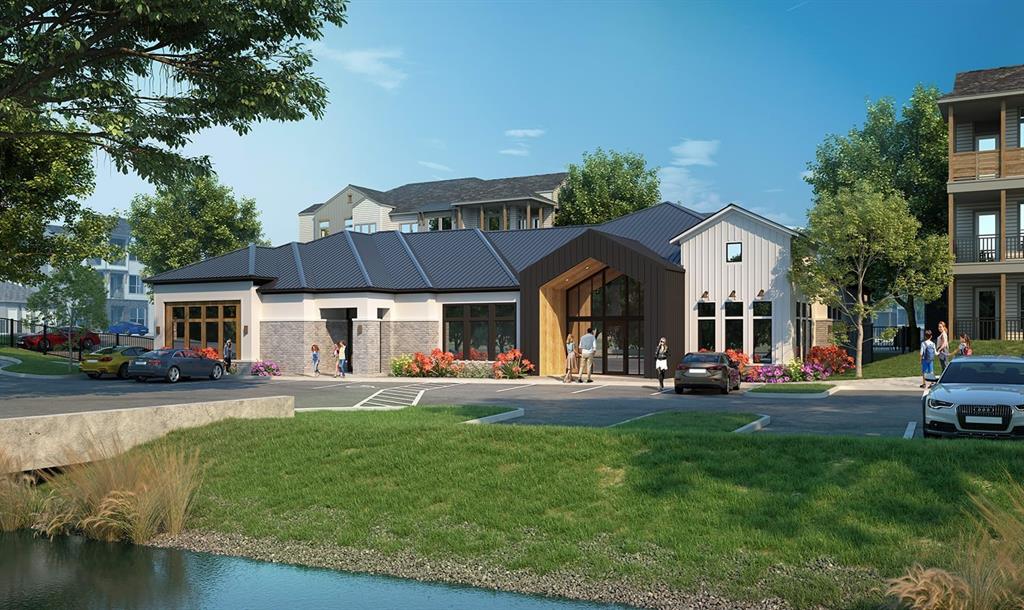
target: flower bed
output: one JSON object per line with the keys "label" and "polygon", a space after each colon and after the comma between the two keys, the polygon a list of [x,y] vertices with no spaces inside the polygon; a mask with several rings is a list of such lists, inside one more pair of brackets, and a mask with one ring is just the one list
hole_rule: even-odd
{"label": "flower bed", "polygon": [[534,366],[529,360],[524,358],[520,350],[513,348],[506,352],[498,355],[496,361],[492,364],[493,376],[497,379],[521,379],[528,373],[534,370]]}
{"label": "flower bed", "polygon": [[749,367],[745,369],[741,367],[741,374],[744,381],[759,383],[776,383],[822,381],[834,375],[842,373],[853,366],[853,360],[844,349],[836,346],[819,346],[811,348],[806,360],[796,359],[788,365],[774,364]]}
{"label": "flower bed", "polygon": [[251,374],[255,376],[281,376],[280,366],[272,360],[260,360],[252,364],[251,370]]}
{"label": "flower bed", "polygon": [[441,377],[519,379],[535,369],[533,363],[523,357],[520,351],[514,348],[498,356],[496,361],[478,360],[458,360],[456,354],[438,349],[433,349],[429,355],[420,352],[410,355],[399,356],[392,359],[390,368],[392,377]]}

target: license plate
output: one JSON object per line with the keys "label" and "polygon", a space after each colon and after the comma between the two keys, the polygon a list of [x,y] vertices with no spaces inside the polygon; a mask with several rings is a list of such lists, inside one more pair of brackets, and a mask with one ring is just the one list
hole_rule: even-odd
{"label": "license plate", "polygon": [[135,361],[135,364],[139,366],[144,366],[146,365],[146,361],[142,360],[139,360]]}
{"label": "license plate", "polygon": [[97,360],[93,359],[87,359],[86,362],[89,363],[97,363]]}
{"label": "license plate", "polygon": [[965,423],[986,424],[1002,424],[1003,422],[1002,417],[974,416],[965,416]]}
{"label": "license plate", "polygon": [[706,369],[702,368],[692,368],[688,371],[693,374],[704,374],[707,372]]}

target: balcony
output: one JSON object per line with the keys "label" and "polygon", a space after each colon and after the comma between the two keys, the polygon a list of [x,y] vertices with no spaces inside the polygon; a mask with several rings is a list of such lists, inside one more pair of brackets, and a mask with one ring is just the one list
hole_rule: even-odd
{"label": "balcony", "polygon": [[[1024,261],[1024,235],[1008,236],[1002,249],[999,248],[1000,237],[996,235],[979,235],[973,237],[953,240],[955,263],[982,263],[997,262],[1001,260],[1014,261]],[[1001,249],[1005,254],[1005,259],[1000,258]]]}
{"label": "balcony", "polygon": [[1024,319],[1017,317],[1008,317],[1005,321],[1005,329],[1003,322],[999,317],[993,316],[989,317],[954,317],[952,333],[950,333],[951,349],[956,349],[956,337],[963,333],[968,335],[972,340],[988,340],[999,339],[1009,341],[1024,341]]}
{"label": "balcony", "polygon": [[974,152],[976,151],[954,153],[950,160],[950,181],[959,181],[996,178],[1000,177],[1000,155],[999,150],[992,151]]}

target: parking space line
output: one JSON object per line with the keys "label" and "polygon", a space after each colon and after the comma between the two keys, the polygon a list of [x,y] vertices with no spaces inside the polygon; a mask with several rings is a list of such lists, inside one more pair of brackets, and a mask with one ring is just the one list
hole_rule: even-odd
{"label": "parking space line", "polygon": [[498,393],[510,391],[518,389],[527,388],[533,386],[537,384],[532,383],[530,384],[501,389],[496,391],[496,393]]}
{"label": "parking space line", "polygon": [[424,393],[424,390],[420,390],[412,401],[411,406],[415,406],[418,404]]}
{"label": "parking space line", "polygon": [[642,415],[608,425],[606,428],[614,427],[635,421],[663,412],[664,411],[656,411]]}
{"label": "parking space line", "polygon": [[665,393],[674,390],[674,388],[668,388],[666,389],[660,390],[656,392],[651,393],[650,395],[656,395]]}
{"label": "parking space line", "polygon": [[362,407],[362,406],[376,397],[386,390],[378,390],[352,407],[355,408]]}
{"label": "parking space line", "polygon": [[606,387],[609,387],[606,385],[596,385],[596,386],[585,388],[571,392],[573,394],[585,392],[594,390]]}
{"label": "parking space line", "polygon": [[347,382],[337,382],[329,385],[319,386],[311,388],[312,390],[345,386],[346,385],[351,385]]}
{"label": "parking space line", "polygon": [[903,437],[905,439],[912,439],[915,434],[917,423],[916,421],[909,421],[904,432]]}

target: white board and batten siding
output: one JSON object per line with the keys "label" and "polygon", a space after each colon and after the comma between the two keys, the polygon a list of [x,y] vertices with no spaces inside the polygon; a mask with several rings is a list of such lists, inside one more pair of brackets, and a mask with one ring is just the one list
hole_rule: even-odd
{"label": "white board and batten siding", "polygon": [[[680,239],[681,261],[686,272],[685,277],[687,307],[685,325],[686,351],[698,351],[698,323],[697,306],[703,292],[708,291],[708,301],[716,305],[716,350],[725,348],[725,325],[724,304],[733,290],[736,294],[734,301],[742,302],[744,311],[743,338],[744,353],[751,354],[753,349],[753,301],[772,301],[772,358],[774,363],[784,363],[793,360],[795,331],[793,324],[795,308],[794,289],[788,277],[790,267],[792,234],[772,223],[761,221],[743,211],[734,209],[725,211],[719,218],[707,220]],[[742,243],[742,263],[726,263],[726,245],[734,242]],[[761,299],[756,296],[762,289],[765,293]]]}

